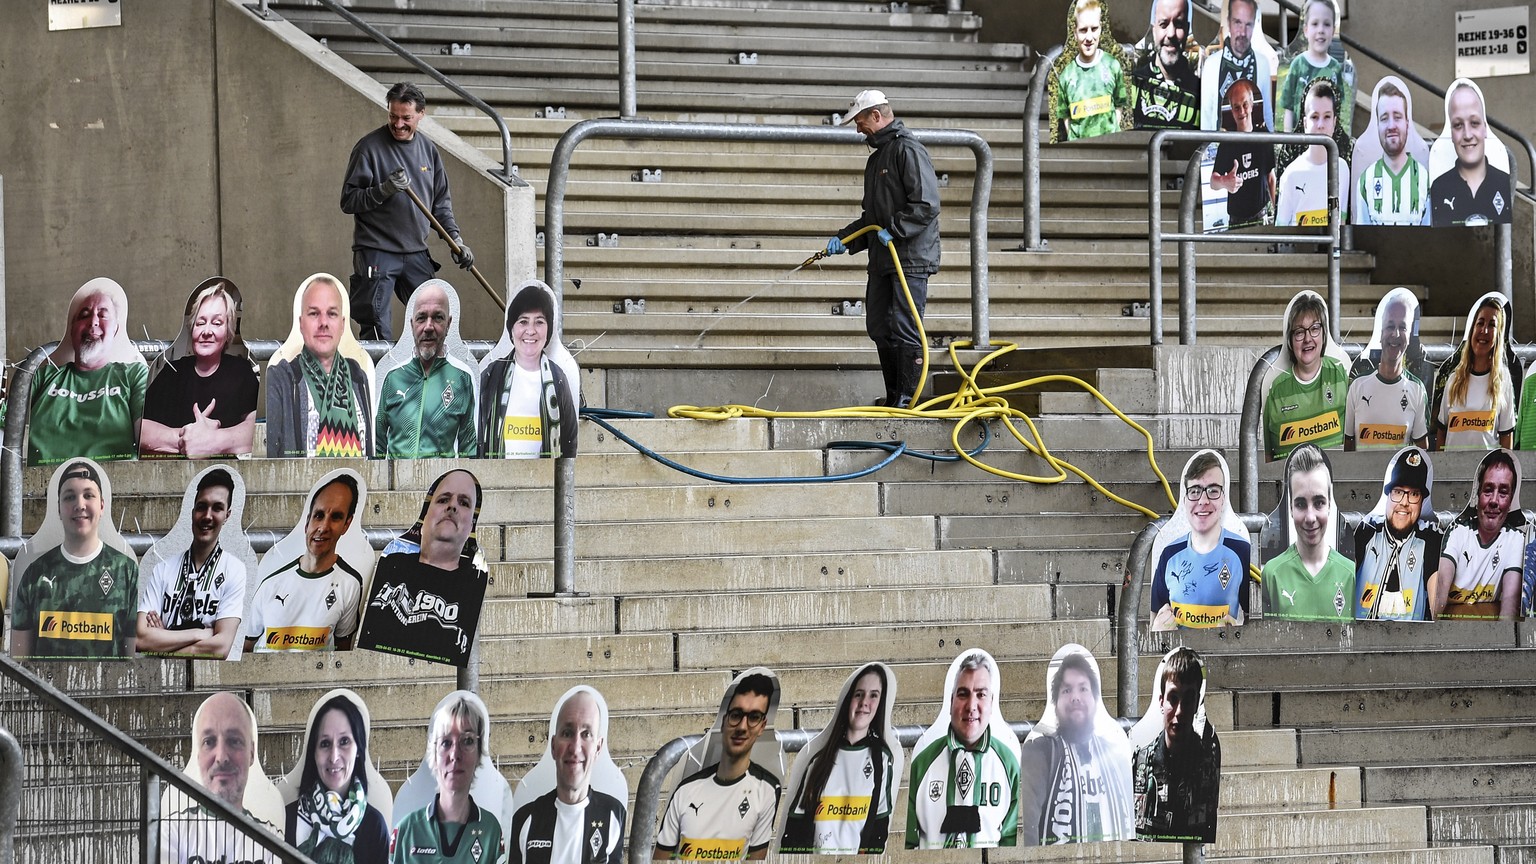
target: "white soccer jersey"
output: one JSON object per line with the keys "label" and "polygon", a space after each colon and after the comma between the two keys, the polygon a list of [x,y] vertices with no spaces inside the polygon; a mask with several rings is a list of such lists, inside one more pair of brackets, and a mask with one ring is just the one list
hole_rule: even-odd
{"label": "white soccer jersey", "polygon": [[1476,526],[1458,521],[1449,531],[1442,550],[1442,558],[1449,558],[1455,566],[1454,578],[1447,598],[1450,604],[1491,603],[1497,600],[1503,574],[1507,570],[1522,570],[1525,543],[1521,533],[1506,527],[1501,529],[1492,543],[1485,547],[1480,542]]}
{"label": "white soccer jersey", "polygon": [[[1282,173],[1277,189],[1278,200],[1276,226],[1327,226],[1329,214],[1326,164],[1314,164],[1303,154],[1291,162]],[[1348,199],[1347,191],[1351,187],[1348,163],[1337,159],[1343,213],[1340,217],[1347,221]]]}
{"label": "white soccer jersey", "polygon": [[1353,184],[1353,212],[1357,224],[1401,225],[1416,226],[1429,224],[1429,185],[1428,172],[1424,165],[1410,157],[1400,172],[1394,173],[1383,156],[1364,168]]}
{"label": "white soccer jersey", "polygon": [[1404,372],[1397,380],[1390,383],[1383,381],[1377,372],[1361,376],[1350,384],[1346,404],[1346,434],[1354,438],[1358,449],[1396,449],[1427,435],[1427,393],[1423,383],[1410,373]]}
{"label": "white soccer jersey", "polygon": [[[212,817],[198,805],[193,804],[186,809],[165,815],[161,822],[160,851],[162,864],[246,864],[275,861],[276,857],[234,826]],[[269,828],[275,836],[278,832],[277,827],[264,822],[245,810],[246,815]]]}
{"label": "white soccer jersey", "polygon": [[766,848],[772,839],[780,788],[778,781],[766,770],[752,763],[747,773],[731,783],[723,783],[716,778],[717,765],[712,765],[682,781],[672,795],[657,835],[656,847],[673,852],[673,857],[684,860],[742,860],[750,853]]}
{"label": "white soccer jersey", "polygon": [[158,613],[165,629],[211,628],[219,618],[242,618],[246,579],[246,571],[243,563],[233,556],[222,552],[212,571],[206,574],[190,573],[188,585],[181,585],[182,566],[186,553],[160,562],[147,576],[141,579],[138,613]]}
{"label": "white soccer jersey", "polygon": [[336,639],[352,636],[357,629],[361,576],[343,560],[338,559],[336,565],[324,573],[313,574],[300,570],[296,560],[267,576],[257,588],[246,617],[245,636],[256,639],[255,651],[259,652],[297,650],[334,649]]}
{"label": "white soccer jersey", "polygon": [[1512,432],[1515,426],[1514,401],[1509,376],[1505,374],[1501,404],[1496,414],[1489,393],[1488,374],[1469,374],[1465,401],[1457,405],[1449,405],[1449,379],[1445,397],[1440,399],[1438,420],[1447,429],[1445,450],[1464,449],[1489,450],[1499,446],[1498,435],[1504,432]]}

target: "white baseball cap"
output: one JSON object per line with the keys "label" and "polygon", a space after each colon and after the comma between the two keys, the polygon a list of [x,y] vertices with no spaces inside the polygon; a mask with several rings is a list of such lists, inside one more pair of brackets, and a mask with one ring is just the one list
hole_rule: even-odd
{"label": "white baseball cap", "polygon": [[889,100],[881,90],[868,89],[859,92],[851,103],[842,125],[850,123],[862,112],[873,107],[889,104]]}

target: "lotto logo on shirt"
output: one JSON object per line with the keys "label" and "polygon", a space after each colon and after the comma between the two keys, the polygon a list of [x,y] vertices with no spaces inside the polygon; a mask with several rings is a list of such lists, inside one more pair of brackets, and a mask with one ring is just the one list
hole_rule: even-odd
{"label": "lotto logo on shirt", "polygon": [[327,648],[331,627],[308,627],[293,626],[280,628],[267,628],[264,645],[267,650],[313,650]]}
{"label": "lotto logo on shirt", "polygon": [[1114,109],[1109,95],[1105,94],[1074,102],[1069,105],[1069,112],[1071,120],[1079,120],[1107,113]]}
{"label": "lotto logo on shirt", "polygon": [[1358,428],[1357,442],[1363,446],[1399,446],[1403,444],[1406,438],[1407,429],[1406,425],[1383,424],[1360,424]]}
{"label": "lotto logo on shirt", "polygon": [[1314,441],[1337,433],[1342,429],[1338,412],[1333,411],[1314,417],[1282,424],[1279,441],[1285,445],[1297,445]]}
{"label": "lotto logo on shirt", "polygon": [[699,839],[683,838],[678,846],[677,857],[683,860],[716,861],[745,859],[745,839]]}
{"label": "lotto logo on shirt", "polygon": [[1176,622],[1181,626],[1189,628],[1212,628],[1222,626],[1229,613],[1229,605],[1205,605],[1182,603],[1172,604]]}
{"label": "lotto logo on shirt", "polygon": [[1493,411],[1480,411],[1458,412],[1450,415],[1448,427],[1450,432],[1461,432],[1490,433],[1494,431],[1495,416]]}
{"label": "lotto logo on shirt", "polygon": [[815,821],[864,821],[869,813],[871,796],[824,796],[819,803],[815,815]]}
{"label": "lotto logo on shirt", "polygon": [[41,638],[96,641],[110,641],[114,639],[112,614],[74,611],[45,611],[39,613],[38,633]]}

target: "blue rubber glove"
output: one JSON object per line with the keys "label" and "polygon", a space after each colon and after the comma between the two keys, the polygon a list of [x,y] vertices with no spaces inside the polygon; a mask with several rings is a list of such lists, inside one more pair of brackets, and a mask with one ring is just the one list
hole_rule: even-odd
{"label": "blue rubber glove", "polygon": [[833,236],[828,241],[826,245],[826,255],[836,255],[846,253],[846,247],[839,237]]}
{"label": "blue rubber glove", "polygon": [[877,233],[878,242],[883,246],[889,246],[893,241],[893,237],[887,229],[882,228]]}

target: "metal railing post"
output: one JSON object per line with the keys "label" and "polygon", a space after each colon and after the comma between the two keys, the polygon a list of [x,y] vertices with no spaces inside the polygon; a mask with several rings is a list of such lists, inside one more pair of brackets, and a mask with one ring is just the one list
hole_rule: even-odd
{"label": "metal railing post", "polygon": [[53,342],[32,350],[14,369],[9,392],[3,451],[0,451],[0,476],[4,476],[0,488],[0,536],[21,537],[22,517],[24,446],[25,431],[29,415],[32,383],[38,368],[59,343]]}
{"label": "metal railing post", "polygon": [[1051,66],[1061,53],[1063,46],[1055,46],[1038,59],[1026,103],[1023,128],[1024,143],[1022,188],[1023,196],[1022,207],[1024,235],[1022,251],[1048,251],[1048,245],[1042,238],[1042,221],[1040,197],[1040,120],[1044,90]]}
{"label": "metal railing post", "polygon": [[1139,658],[1138,625],[1143,586],[1152,548],[1158,532],[1167,519],[1157,519],[1144,526],[1134,539],[1127,555],[1124,578],[1118,601],[1116,646],[1118,714],[1124,717],[1139,717]]}
{"label": "metal railing post", "polygon": [[1203,864],[1204,860],[1204,844],[1199,842],[1186,841],[1183,845],[1183,853],[1182,858],[1183,864]]}
{"label": "metal railing post", "polygon": [[[1191,299],[1187,311],[1183,295],[1184,245],[1202,242],[1223,243],[1296,243],[1328,246],[1330,254],[1328,265],[1328,303],[1332,318],[1331,328],[1336,339],[1339,331],[1341,215],[1339,205],[1338,145],[1331,137],[1316,135],[1283,134],[1264,132],[1225,132],[1194,130],[1158,130],[1149,140],[1147,152],[1149,165],[1149,298],[1154,325],[1153,344],[1161,344],[1160,318],[1162,287],[1162,242],[1170,240],[1181,243],[1181,340],[1186,334],[1186,315],[1188,335],[1192,338],[1196,327],[1196,310]],[[1169,235],[1161,230],[1161,210],[1160,167],[1161,149],[1166,141],[1193,141],[1203,143],[1231,141],[1264,145],[1294,143],[1324,146],[1327,163],[1330,231],[1328,235],[1265,233],[1233,231],[1207,234],[1194,231],[1181,220],[1186,209],[1195,206],[1188,199],[1199,194],[1199,184],[1185,183],[1180,200],[1181,223],[1179,232]],[[1191,247],[1187,264],[1193,274],[1194,252]]]}
{"label": "metal railing post", "polygon": [[[563,239],[565,200],[572,158],[577,147],[588,138],[622,138],[628,140],[759,141],[787,143],[863,143],[863,136],[854,130],[838,127],[703,123],[606,118],[586,120],[569,127],[557,142],[551,157],[545,197],[545,282],[563,298]],[[994,161],[990,145],[978,134],[970,130],[912,129],[913,135],[925,145],[962,146],[971,149],[977,165],[971,198],[969,244],[971,254],[972,336],[977,347],[985,348],[990,342],[988,314],[989,281],[987,249],[988,217],[993,180]]]}
{"label": "metal railing post", "polygon": [[[1196,341],[1195,309],[1196,305],[1196,263],[1195,242],[1187,239],[1178,243],[1179,271],[1179,287],[1180,343],[1184,345],[1193,345]],[[1188,236],[1196,233],[1195,225],[1197,196],[1181,194],[1179,210],[1179,231]],[[1197,151],[1187,162],[1184,178],[1184,187],[1198,187],[1200,182],[1201,154]]]}
{"label": "metal railing post", "polygon": [[159,778],[146,766],[140,766],[141,861],[149,862],[159,860],[159,836],[161,828],[160,797],[160,787]]}
{"label": "metal railing post", "polygon": [[474,693],[479,694],[479,675],[481,659],[480,640],[478,634],[471,644],[465,667],[456,670],[456,688]]}
{"label": "metal railing post", "polygon": [[0,728],[0,864],[11,864],[14,860],[14,833],[18,821],[24,774],[24,755],[19,743],[7,729]]}
{"label": "metal railing post", "polygon": [[634,119],[637,114],[637,77],[635,15],[635,0],[618,0],[617,9],[620,102],[620,117],[624,119]]}
{"label": "metal railing post", "polygon": [[[1149,238],[1148,243],[1149,312],[1150,345],[1163,345],[1162,303],[1163,297],[1163,235],[1161,215],[1162,209],[1162,184],[1161,173],[1162,151],[1168,130],[1159,130],[1152,135],[1147,148],[1149,202],[1148,217]],[[1181,296],[1181,341],[1183,337],[1183,301]]]}
{"label": "metal railing post", "polygon": [[1262,423],[1261,414],[1263,398],[1262,386],[1265,374],[1279,360],[1281,347],[1277,345],[1266,351],[1255,364],[1250,373],[1246,387],[1240,423],[1239,448],[1239,490],[1240,512],[1259,512],[1258,474],[1262,448]]}
{"label": "metal railing post", "polygon": [[630,841],[628,856],[630,864],[647,864],[652,860],[655,844],[655,827],[663,783],[670,769],[702,736],[694,735],[676,738],[660,747],[646,764],[636,790],[630,830]]}
{"label": "metal railing post", "polygon": [[558,595],[572,595],[575,591],[575,535],[576,503],[575,458],[570,456],[562,456],[555,460],[554,493],[555,502],[554,525],[554,592]]}

